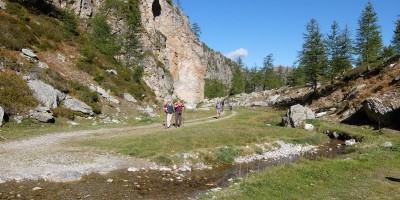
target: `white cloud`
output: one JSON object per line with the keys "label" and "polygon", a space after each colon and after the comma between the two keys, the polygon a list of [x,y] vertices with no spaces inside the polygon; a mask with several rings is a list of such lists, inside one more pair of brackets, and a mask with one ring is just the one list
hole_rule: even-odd
{"label": "white cloud", "polygon": [[235,60],[239,58],[240,57],[244,58],[248,56],[248,52],[247,49],[241,48],[238,49],[233,51],[227,54],[226,53],[226,57],[230,58],[231,60]]}

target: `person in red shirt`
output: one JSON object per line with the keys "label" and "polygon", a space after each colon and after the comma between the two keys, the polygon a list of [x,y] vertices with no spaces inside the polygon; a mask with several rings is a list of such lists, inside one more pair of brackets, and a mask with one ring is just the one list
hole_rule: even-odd
{"label": "person in red shirt", "polygon": [[183,116],[184,104],[179,100],[178,100],[174,107],[175,107],[175,127],[181,127],[183,124]]}

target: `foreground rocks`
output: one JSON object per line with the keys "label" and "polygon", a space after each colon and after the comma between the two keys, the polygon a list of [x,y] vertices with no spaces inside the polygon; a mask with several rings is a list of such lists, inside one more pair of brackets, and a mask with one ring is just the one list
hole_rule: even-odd
{"label": "foreground rocks", "polygon": [[4,113],[4,109],[0,106],[0,126],[4,125],[3,124]]}
{"label": "foreground rocks", "polygon": [[33,95],[42,105],[42,106],[50,108],[57,108],[60,101],[65,99],[65,94],[61,93],[59,90],[55,89],[50,85],[43,82],[39,80],[29,80],[28,83],[29,88],[33,91]]}

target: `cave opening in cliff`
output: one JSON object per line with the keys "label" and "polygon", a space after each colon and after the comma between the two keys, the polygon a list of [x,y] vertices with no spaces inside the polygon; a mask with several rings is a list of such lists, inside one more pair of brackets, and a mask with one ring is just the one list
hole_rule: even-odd
{"label": "cave opening in cliff", "polygon": [[153,17],[155,18],[161,15],[162,8],[161,7],[159,0],[154,0],[153,4],[152,5],[152,9]]}

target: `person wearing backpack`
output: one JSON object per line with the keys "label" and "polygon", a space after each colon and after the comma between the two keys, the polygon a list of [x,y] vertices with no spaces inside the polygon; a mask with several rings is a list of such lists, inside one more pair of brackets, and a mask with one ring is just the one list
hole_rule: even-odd
{"label": "person wearing backpack", "polygon": [[215,118],[219,119],[222,112],[222,105],[220,101],[217,101],[216,105],[217,117]]}
{"label": "person wearing backpack", "polygon": [[183,124],[183,118],[182,114],[183,116],[184,105],[179,99],[175,105],[175,127],[181,127]]}
{"label": "person wearing backpack", "polygon": [[164,111],[166,114],[166,121],[165,128],[170,128],[171,124],[171,120],[174,112],[174,108],[171,101],[170,100],[165,104],[164,105]]}

